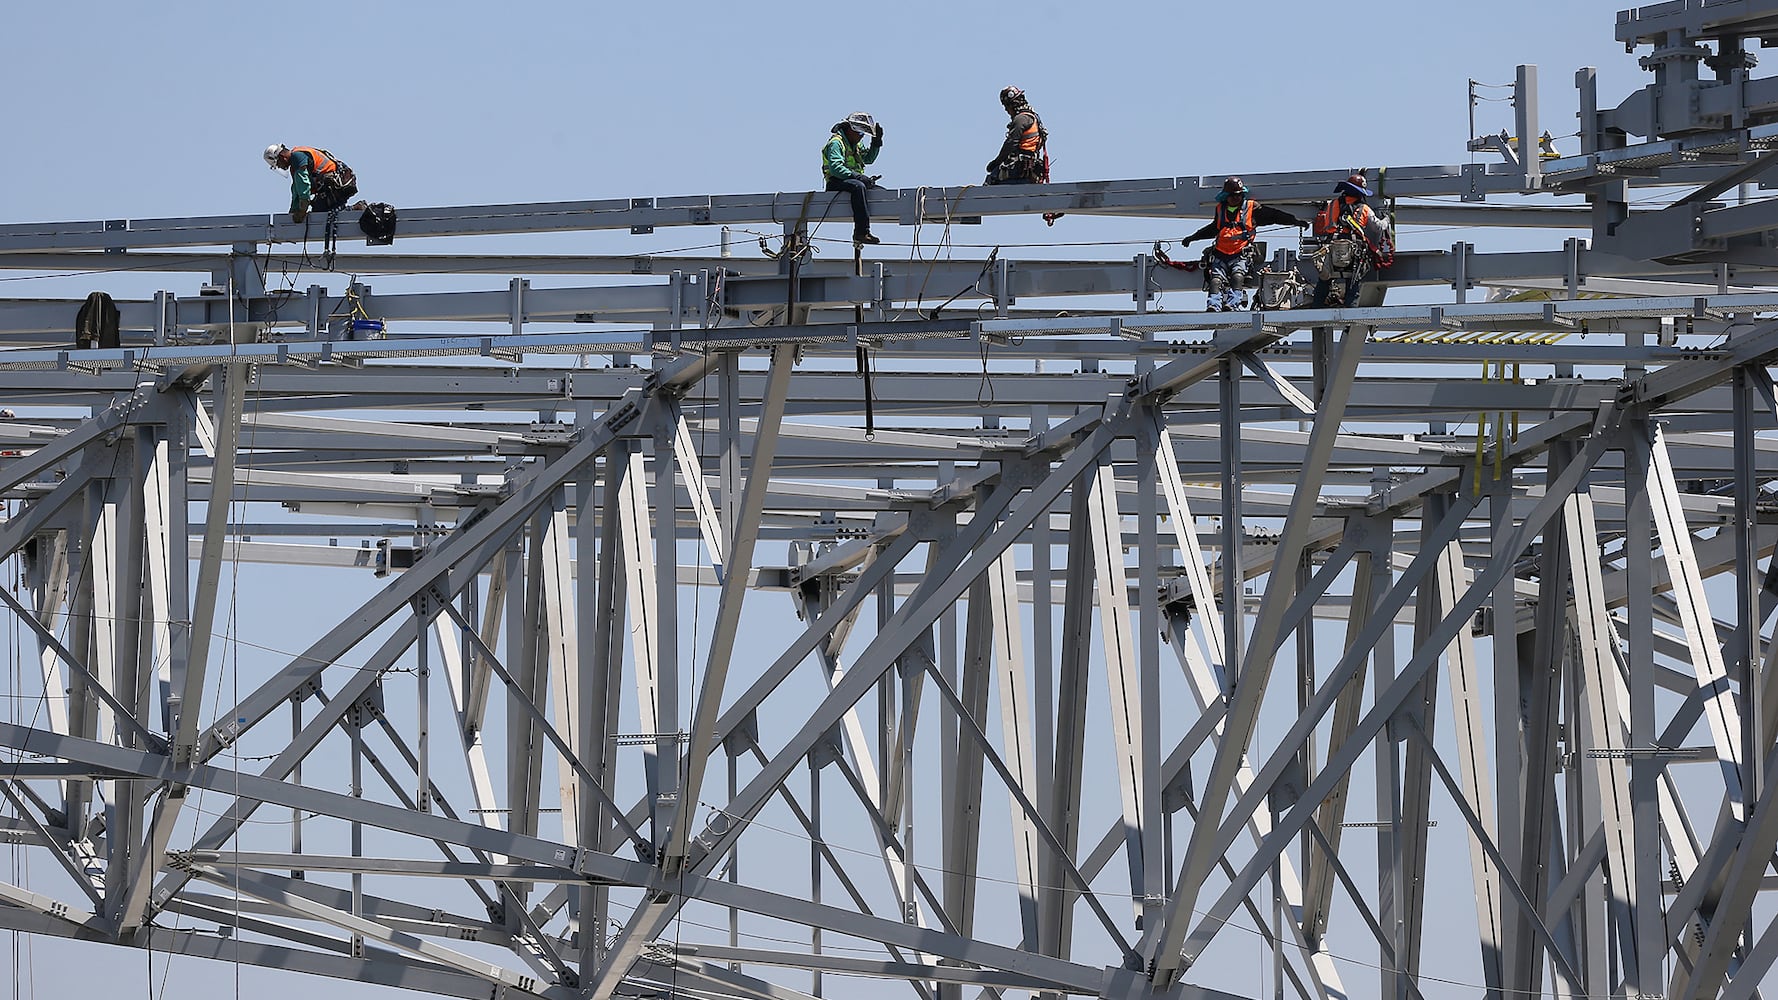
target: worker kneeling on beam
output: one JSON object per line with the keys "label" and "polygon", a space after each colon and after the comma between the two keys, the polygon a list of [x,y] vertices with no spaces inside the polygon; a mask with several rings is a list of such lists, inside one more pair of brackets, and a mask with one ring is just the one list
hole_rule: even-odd
{"label": "worker kneeling on beam", "polygon": [[311,211],[330,213],[345,206],[348,200],[357,193],[356,179],[352,169],[325,150],[315,147],[274,144],[266,147],[262,156],[272,170],[288,170],[291,180],[291,196],[290,215],[292,222],[302,222]]}
{"label": "worker kneeling on beam", "polygon": [[1249,273],[1253,270],[1254,240],[1258,227],[1266,225],[1291,225],[1306,227],[1307,223],[1286,212],[1262,205],[1255,199],[1248,197],[1248,189],[1239,177],[1228,177],[1217,197],[1217,207],[1213,219],[1198,231],[1182,240],[1182,247],[1203,238],[1214,238],[1215,242],[1202,257],[1208,312],[1245,310],[1249,307],[1246,291]]}
{"label": "worker kneeling on beam", "polygon": [[1393,237],[1387,224],[1365,201],[1371,194],[1364,173],[1356,173],[1336,185],[1335,197],[1322,205],[1315,217],[1313,228],[1314,247],[1305,247],[1306,258],[1313,263],[1317,277],[1310,308],[1325,308],[1331,306],[1352,307],[1357,304],[1363,282],[1374,276],[1377,269],[1391,266],[1394,254]]}
{"label": "worker kneeling on beam", "polygon": [[[877,244],[882,241],[870,233],[870,221],[865,192],[876,185],[881,175],[866,175],[862,169],[876,161],[883,142],[883,127],[868,114],[857,111],[833,126],[832,135],[822,151],[822,168],[828,192],[844,191],[850,195],[854,224],[853,240],[857,244]],[[860,146],[866,135],[873,137],[869,146]]]}

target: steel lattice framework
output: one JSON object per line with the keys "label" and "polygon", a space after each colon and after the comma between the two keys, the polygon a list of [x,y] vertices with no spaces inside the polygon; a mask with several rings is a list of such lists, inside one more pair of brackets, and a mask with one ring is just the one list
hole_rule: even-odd
{"label": "steel lattice framework", "polygon": [[[1778,201],[1747,197],[1778,159],[1778,79],[1753,78],[1745,44],[1778,36],[1778,2],[1669,3],[1619,14],[1618,39],[1651,49],[1652,84],[1610,110],[1580,73],[1581,154],[1541,159],[1509,138],[1476,141],[1500,162],[1374,172],[1398,222],[1593,231],[1543,252],[1404,251],[1378,287],[1420,288],[1430,304],[1204,315],[1153,311],[1156,295],[1197,284],[1154,259],[822,262],[797,253],[829,194],[661,198],[403,211],[402,238],[782,224],[776,258],[343,253],[340,272],[632,276],[580,286],[376,294],[365,284],[268,292],[260,252],[302,234],[265,216],[0,226],[0,268],[198,271],[204,292],[122,302],[122,348],[63,348],[76,301],[0,299],[0,394],[21,416],[0,424],[0,549],[15,565],[0,598],[29,637],[18,695],[38,704],[0,727],[0,837],[28,849],[36,886],[0,884],[0,927],[467,997],[711,996],[805,1000],[838,974],[916,995],[1218,996],[1261,939],[1279,996],[1448,996],[1454,977],[1489,995],[1752,997],[1778,953],[1768,882],[1778,842],[1775,518]],[[877,219],[935,226],[1046,212],[1202,219],[1220,181],[1191,178],[872,192]],[[287,652],[252,643],[252,607],[289,609],[294,571],[368,594]],[[1345,170],[1247,176],[1259,199],[1298,207],[1325,196]],[[1535,69],[1520,68],[1517,134],[1537,134]],[[1474,944],[1428,940],[1435,918],[1474,932]],[[339,319],[385,320],[387,336],[355,340]],[[1650,188],[1674,194],[1664,207],[1630,210]]]}

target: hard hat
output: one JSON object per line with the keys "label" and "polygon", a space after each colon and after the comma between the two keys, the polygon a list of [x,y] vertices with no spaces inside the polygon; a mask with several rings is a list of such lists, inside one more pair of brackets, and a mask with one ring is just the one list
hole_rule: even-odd
{"label": "hard hat", "polygon": [[1360,197],[1372,197],[1372,192],[1367,185],[1367,179],[1364,173],[1359,172],[1351,175],[1345,180],[1340,182],[1336,185],[1336,193],[1354,195]]}
{"label": "hard hat", "polygon": [[1009,106],[1024,103],[1026,99],[1023,91],[1014,85],[1003,88],[999,95],[1001,103]]}
{"label": "hard hat", "polygon": [[862,112],[856,112],[849,115],[840,123],[845,126],[864,132],[873,132],[876,126],[874,119],[870,114]]}
{"label": "hard hat", "polygon": [[263,153],[263,159],[273,171],[281,169],[278,161],[281,156],[289,150],[285,144],[273,144],[267,146]]}
{"label": "hard hat", "polygon": [[1230,194],[1244,194],[1248,190],[1243,181],[1237,176],[1231,176],[1226,179],[1223,185],[1223,192]]}

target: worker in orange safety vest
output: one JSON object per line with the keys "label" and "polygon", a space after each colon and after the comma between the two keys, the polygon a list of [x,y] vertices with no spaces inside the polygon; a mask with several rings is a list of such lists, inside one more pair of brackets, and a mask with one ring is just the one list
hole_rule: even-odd
{"label": "worker in orange safety vest", "polygon": [[293,184],[290,214],[292,222],[303,222],[310,211],[329,212],[342,207],[357,191],[355,175],[350,168],[325,150],[315,147],[272,144],[264,149],[263,158],[272,170],[288,170]]}
{"label": "worker in orange safety vest", "polygon": [[1215,242],[1202,258],[1205,287],[1208,293],[1207,311],[1245,311],[1248,307],[1246,291],[1248,275],[1252,266],[1253,241],[1258,227],[1268,225],[1293,225],[1304,228],[1309,224],[1286,212],[1263,205],[1248,196],[1248,189],[1239,177],[1228,177],[1217,197],[1217,205],[1213,219],[1199,230],[1182,240],[1182,247],[1201,239],[1214,238]]}
{"label": "worker in orange safety vest", "polygon": [[1322,242],[1349,238],[1362,244],[1362,250],[1354,255],[1350,273],[1345,276],[1343,293],[1337,302],[1331,302],[1333,278],[1322,277],[1317,281],[1310,304],[1311,309],[1335,305],[1349,308],[1356,305],[1363,282],[1373,276],[1376,269],[1391,266],[1394,254],[1393,237],[1386,222],[1364,200],[1372,195],[1364,173],[1355,173],[1336,185],[1334,196],[1317,211],[1312,232]]}
{"label": "worker in orange safety vest", "polygon": [[1049,166],[1047,152],[1047,132],[1022,89],[1009,85],[1000,92],[1000,100],[1009,117],[1006,134],[999,152],[986,166],[987,176],[984,183],[990,185],[1006,184],[1045,183],[1049,182]]}

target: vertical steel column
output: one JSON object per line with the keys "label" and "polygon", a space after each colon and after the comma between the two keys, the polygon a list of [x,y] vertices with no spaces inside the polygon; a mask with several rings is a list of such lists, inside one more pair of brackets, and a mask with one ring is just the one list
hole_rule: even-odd
{"label": "vertical steel column", "polygon": [[[1496,813],[1495,838],[1505,869],[1503,875],[1517,878],[1522,871],[1523,805],[1527,787],[1524,768],[1527,734],[1523,724],[1519,657],[1517,574],[1506,574],[1495,587],[1488,604],[1489,642],[1493,679],[1493,714],[1495,730],[1494,778],[1496,785]],[[1497,936],[1500,948],[1493,961],[1493,978],[1488,980],[1499,997],[1511,986],[1509,979],[1518,962],[1518,949],[1533,947],[1528,940],[1521,944],[1522,919],[1501,909]],[[1515,530],[1512,505],[1514,495],[1510,477],[1490,483],[1486,496],[1489,507],[1491,543],[1497,545]],[[1484,979],[1489,975],[1489,956],[1484,953]]]}
{"label": "vertical steel column", "polygon": [[[1402,751],[1392,725],[1381,730],[1374,741],[1377,818],[1377,919],[1389,943],[1380,945],[1380,997],[1405,1000],[1410,977],[1403,965],[1406,952],[1406,874],[1402,852]],[[1395,628],[1387,627],[1371,652],[1373,698],[1380,697],[1395,682],[1397,669]],[[1369,592],[1379,598],[1389,593],[1395,582],[1388,541],[1370,562]],[[1395,520],[1386,514],[1376,519],[1375,538],[1392,540]],[[1390,485],[1389,469],[1381,468],[1373,471],[1372,488],[1374,496]]]}
{"label": "vertical steel column", "polygon": [[[144,612],[145,482],[152,468],[155,430],[145,425],[129,428],[125,436],[129,443],[122,466],[122,481],[117,483],[114,513],[112,603],[114,652],[111,690],[115,698],[139,723],[148,718],[142,638]],[[107,915],[122,922],[132,885],[140,884],[144,900],[151,875],[136,879],[138,865],[145,863],[141,850],[143,782],[118,780],[113,787],[111,818],[106,830],[106,843],[110,860],[106,875]],[[136,729],[117,718],[116,732],[104,734],[102,738],[132,749],[141,749]]]}
{"label": "vertical steel column", "polygon": [[[1016,570],[1011,550],[996,562],[988,574],[989,609],[994,637],[994,672],[997,682],[1002,733],[1002,756],[1015,777],[1019,792],[1030,798],[1037,781],[1033,756],[1030,695],[1024,672],[1026,668]],[[1036,889],[1039,867],[1039,839],[1032,818],[1022,809],[1017,796],[1009,795],[1011,846],[1018,893],[1022,949],[1036,950],[1038,921]]]}
{"label": "vertical steel column", "polygon": [[1223,644],[1225,659],[1225,691],[1231,696],[1239,683],[1245,648],[1242,624],[1244,610],[1243,591],[1244,585],[1242,511],[1242,468],[1240,422],[1242,366],[1235,359],[1225,359],[1220,364],[1221,393],[1220,402],[1220,446],[1222,461],[1222,526],[1221,579]]}
{"label": "vertical steel column", "polygon": [[423,595],[414,600],[413,626],[415,631],[416,671],[416,722],[415,753],[417,761],[416,770],[416,810],[423,813],[431,812],[430,745],[430,665],[428,656],[430,644],[429,625],[430,597]]}
{"label": "vertical steel column", "polygon": [[[360,702],[348,709],[349,754],[350,794],[353,798],[363,798],[363,773],[365,708]],[[363,918],[363,873],[355,870],[350,876],[351,913],[354,918]],[[364,842],[362,822],[355,819],[349,823],[350,853],[353,858],[363,857]],[[349,954],[355,958],[364,957],[364,936],[356,931],[350,935]]]}
{"label": "vertical steel column", "polygon": [[1536,65],[1519,65],[1517,69],[1513,102],[1518,140],[1518,156],[1524,172],[1524,186],[1528,191],[1542,186],[1541,176],[1542,170],[1538,144],[1539,134],[1539,121],[1537,83],[1538,78]]}
{"label": "vertical steel column", "polygon": [[[1147,798],[1138,746],[1141,739],[1141,689],[1128,598],[1128,582],[1113,466],[1108,462],[1099,465],[1092,486],[1089,506],[1090,536],[1097,589],[1112,740],[1114,769],[1118,777],[1133,911],[1138,918],[1148,916],[1159,900],[1148,898],[1146,867],[1160,864],[1161,858],[1145,856],[1146,839],[1143,822],[1160,816],[1145,813],[1142,807]],[[1143,925],[1146,936],[1157,933],[1159,921],[1147,918]]]}
{"label": "vertical steel column", "polygon": [[655,611],[659,625],[653,636],[658,648],[655,666],[658,673],[655,742],[655,816],[651,833],[657,852],[664,848],[675,824],[683,815],[688,823],[696,804],[679,801],[681,762],[678,653],[677,500],[674,451],[677,407],[661,406],[658,413],[653,438],[651,506],[655,530],[653,560],[655,567]]}
{"label": "vertical steel column", "polygon": [[[1071,854],[1078,849],[1081,822],[1079,813],[1084,756],[1094,580],[1093,549],[1089,538],[1091,480],[1083,476],[1072,485],[1065,551],[1063,611],[1059,651],[1055,758],[1047,821]],[[1040,941],[1043,953],[1066,959],[1071,953],[1074,893],[1064,884],[1064,859],[1049,851],[1042,872]]]}
{"label": "vertical steel column", "polygon": [[[1046,515],[1034,520],[1030,535],[1032,641],[1030,650],[1035,778],[1037,783],[1033,797],[1045,822],[1055,829],[1053,803],[1053,772],[1055,741],[1054,575],[1052,541],[1052,516]],[[1032,408],[1029,431],[1033,436],[1042,434],[1049,426],[1047,406],[1037,405]]]}
{"label": "vertical steel column", "polygon": [[[969,585],[959,705],[943,725],[952,735],[956,752],[945,759],[954,762],[955,777],[943,795],[941,814],[945,877],[943,897],[945,911],[956,933],[971,937],[974,933],[980,851],[981,813],[985,753],[980,743],[971,737],[962,717],[967,713],[979,727],[986,724],[989,682],[993,669],[994,641],[988,577],[986,573]],[[938,1000],[960,1000],[960,983],[939,983]]]}
{"label": "vertical steel column", "polygon": [[[1753,414],[1756,403],[1755,379],[1763,380],[1769,388],[1771,381],[1763,368],[1745,364],[1735,370],[1733,388],[1734,519],[1736,621],[1735,648],[1728,659],[1739,664],[1736,678],[1740,694],[1743,795],[1748,802],[1757,801],[1764,792],[1763,757],[1768,745],[1767,734],[1763,733],[1762,684],[1759,674],[1760,630],[1762,623],[1759,597],[1762,584],[1758,568],[1758,539],[1756,529],[1758,474]],[[1752,948],[1753,923],[1749,920],[1747,947]]]}
{"label": "vertical steel column", "polygon": [[[1629,732],[1630,748],[1652,747],[1657,740],[1653,637],[1653,521],[1649,493],[1649,448],[1645,430],[1625,434],[1625,556]],[[1654,756],[1639,753],[1629,759],[1636,895],[1633,901],[1637,976],[1629,986],[1644,998],[1664,993],[1663,963],[1668,947],[1663,911],[1660,806],[1658,791],[1662,762]]]}
{"label": "vertical steel column", "polygon": [[[1568,568],[1562,521],[1557,516],[1544,529],[1534,629],[1525,635],[1518,655],[1520,698],[1515,704],[1526,737],[1523,762],[1514,761],[1514,770],[1522,772],[1523,808],[1520,830],[1521,840],[1517,854],[1518,870],[1511,873],[1531,901],[1544,901],[1551,882],[1552,833],[1557,822],[1554,783],[1558,762],[1558,715],[1563,663],[1568,645]],[[1539,993],[1543,969],[1541,956],[1532,944],[1533,929],[1523,912],[1515,912],[1509,923],[1516,925],[1515,963],[1505,989],[1510,993]],[[1563,441],[1550,450],[1547,477],[1553,481],[1573,458],[1574,446]]]}
{"label": "vertical steel column", "polygon": [[[821,777],[823,748],[819,745],[807,757],[810,787],[809,817],[810,821],[809,861],[810,865],[810,901],[819,906],[821,902],[822,832]],[[821,926],[817,923],[810,926],[811,955],[821,955]],[[816,969],[811,972],[811,994],[818,999],[823,996],[822,971]]]}
{"label": "vertical steel column", "polygon": [[1165,626],[1159,602],[1160,592],[1157,488],[1160,477],[1158,467],[1160,413],[1153,408],[1134,422],[1136,447],[1138,628],[1135,642],[1139,706],[1136,735],[1132,743],[1141,777],[1138,805],[1143,841],[1144,868],[1145,926],[1158,925],[1169,887],[1162,787],[1160,644]]}

